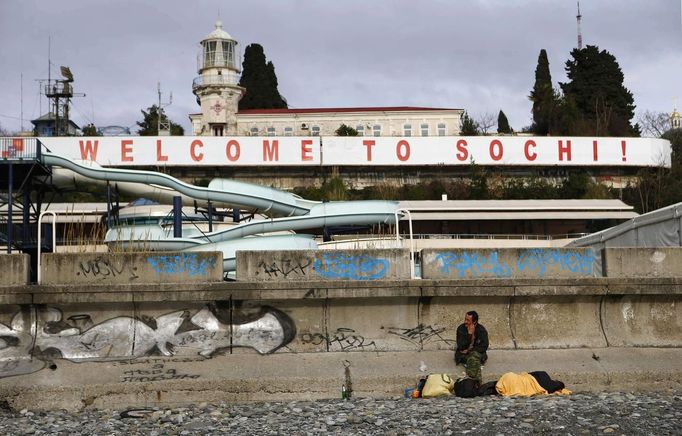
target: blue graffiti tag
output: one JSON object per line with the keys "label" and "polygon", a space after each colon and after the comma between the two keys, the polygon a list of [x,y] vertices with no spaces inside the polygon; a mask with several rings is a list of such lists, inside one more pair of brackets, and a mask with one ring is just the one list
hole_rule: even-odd
{"label": "blue graffiti tag", "polygon": [[323,277],[329,279],[373,280],[383,279],[388,271],[389,264],[388,260],[371,257],[367,255],[362,255],[356,256],[340,253],[338,254],[322,254],[322,259],[316,259],[313,266],[314,270]]}
{"label": "blue graffiti tag", "polygon": [[583,252],[575,250],[543,249],[528,249],[521,253],[517,261],[517,266],[520,271],[528,270],[531,271],[537,271],[538,277],[544,277],[546,270],[550,267],[555,266],[562,270],[566,270],[587,276],[591,276],[593,271],[593,265],[595,258],[594,254],[592,250],[586,250]]}
{"label": "blue graffiti tag", "polygon": [[162,256],[152,256],[147,258],[147,261],[158,274],[186,274],[190,277],[200,276],[205,277],[209,272],[215,268],[215,259],[212,257],[199,260],[197,254],[186,254]]}
{"label": "blue graffiti tag", "polygon": [[464,278],[468,274],[472,277],[477,277],[483,275],[492,275],[499,278],[504,278],[511,277],[512,273],[510,267],[506,263],[500,262],[498,252],[493,250],[488,257],[475,252],[463,251],[459,253],[451,252],[446,252],[440,253],[436,256],[436,260],[440,265],[441,272],[449,275],[452,267],[457,271],[460,278]]}

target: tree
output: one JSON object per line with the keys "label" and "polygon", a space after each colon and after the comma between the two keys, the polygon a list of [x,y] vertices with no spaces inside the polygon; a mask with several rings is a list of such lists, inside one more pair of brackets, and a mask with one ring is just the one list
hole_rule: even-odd
{"label": "tree", "polygon": [[239,85],[246,88],[246,93],[239,103],[239,110],[250,109],[272,109],[287,108],[288,106],[285,100],[278,91],[278,81],[276,76],[274,64],[271,61],[267,63],[263,48],[260,44],[255,43],[247,46],[244,53],[244,59],[242,65],[242,73]]}
{"label": "tree", "polygon": [[[159,111],[158,105],[153,105],[146,110],[148,111],[141,110],[144,120],[136,122],[139,127],[137,133],[141,136],[158,136],[158,120],[159,114],[165,119],[166,115],[162,107]],[[184,136],[184,128],[181,126],[171,121],[170,123],[171,127],[171,136]]]}
{"label": "tree", "polygon": [[101,136],[101,135],[97,130],[96,126],[93,125],[95,124],[90,123],[81,129],[83,137],[84,136]]}
{"label": "tree", "polygon": [[498,115],[497,124],[498,126],[497,131],[498,133],[507,134],[511,134],[512,130],[510,126],[509,125],[508,120],[506,116],[502,110],[500,110]]}
{"label": "tree", "polygon": [[529,98],[533,103],[532,111],[533,119],[533,130],[536,135],[546,135],[550,133],[550,126],[556,102],[556,96],[553,88],[546,50],[542,49],[538,57],[538,61],[535,73],[535,81],[533,89],[530,94]]}
{"label": "tree", "polygon": [[638,117],[638,123],[644,136],[655,137],[660,137],[671,128],[671,122],[670,115],[664,112],[655,112],[647,110]]}
{"label": "tree", "polygon": [[358,131],[355,129],[351,127],[344,124],[340,124],[342,125],[335,131],[335,135],[338,136],[358,136]]}
{"label": "tree", "polygon": [[589,45],[582,49],[574,49],[571,53],[572,58],[566,62],[566,71],[569,81],[560,85],[565,97],[573,100],[582,120],[581,130],[573,133],[582,135],[639,136],[638,127],[631,125],[635,107],[632,93],[623,85],[624,76],[615,57],[606,50],[599,51],[597,46]]}
{"label": "tree", "polygon": [[9,131],[8,131],[0,125],[0,136],[10,136],[10,135]]}
{"label": "tree", "polygon": [[490,112],[484,112],[477,117],[476,122],[477,126],[477,130],[481,133],[485,135],[489,134],[491,129],[495,124],[495,117],[494,113]]}
{"label": "tree", "polygon": [[479,135],[479,127],[477,123],[473,119],[469,117],[468,113],[465,111],[462,116],[461,121],[460,135],[467,136],[475,136]]}

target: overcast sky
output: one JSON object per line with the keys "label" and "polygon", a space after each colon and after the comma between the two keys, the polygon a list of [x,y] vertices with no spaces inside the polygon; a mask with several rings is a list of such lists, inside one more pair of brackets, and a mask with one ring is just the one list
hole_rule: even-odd
{"label": "overcast sky", "polygon": [[[157,81],[165,93],[173,92],[173,104],[166,109],[172,120],[184,126],[187,134],[192,134],[187,114],[200,111],[190,87],[197,71],[198,42],[213,29],[219,16],[226,30],[238,41],[241,53],[249,43],[259,42],[276,68],[280,91],[292,108],[320,107],[413,106],[464,108],[475,117],[504,110],[515,130],[531,124],[529,94],[540,49],[547,49],[553,82],[565,81],[564,65],[576,43],[576,1],[560,0],[346,0],[152,1],[130,0],[0,0],[0,126],[11,131],[20,129],[22,73],[24,129],[30,128],[30,121],[47,111],[47,101],[39,96],[37,79],[48,78],[48,37],[51,37],[52,77],[58,75],[60,64],[69,66],[75,77],[75,91],[87,94],[73,101],[72,119],[81,126],[93,121],[98,126],[117,125],[134,127],[141,118],[140,110],[157,102]],[[678,108],[682,105],[682,17],[680,0],[591,0],[581,2],[583,42],[610,51],[617,59],[625,76],[625,86],[633,92],[638,111],[671,111],[674,97],[679,97]]]}

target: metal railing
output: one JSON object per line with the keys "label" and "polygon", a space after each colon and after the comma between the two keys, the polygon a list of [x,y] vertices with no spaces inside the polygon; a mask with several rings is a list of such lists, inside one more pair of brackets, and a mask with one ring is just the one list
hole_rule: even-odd
{"label": "metal railing", "polygon": [[194,79],[192,85],[193,89],[200,86],[211,85],[236,85],[238,82],[238,76],[235,74],[228,74],[224,75],[215,75],[199,76]]}
{"label": "metal railing", "polygon": [[[579,238],[589,234],[590,233],[571,233],[567,234],[549,235],[515,234],[412,234],[412,239],[489,239],[512,240],[546,240],[569,239]],[[401,237],[405,238],[409,238],[410,234],[401,234]]]}
{"label": "metal railing", "polygon": [[0,160],[9,161],[35,160],[39,158],[39,147],[37,138],[0,137]]}

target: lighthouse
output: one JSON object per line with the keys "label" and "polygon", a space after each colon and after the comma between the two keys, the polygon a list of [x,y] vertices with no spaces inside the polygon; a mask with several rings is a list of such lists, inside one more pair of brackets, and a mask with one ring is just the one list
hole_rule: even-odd
{"label": "lighthouse", "polygon": [[237,134],[237,114],[239,101],[246,90],[238,85],[239,80],[241,60],[237,48],[237,41],[230,36],[222,27],[222,23],[217,20],[214,30],[205,37],[200,43],[200,51],[197,56],[198,72],[199,76],[194,79],[192,89],[201,108],[201,114],[194,114],[190,116],[193,128],[193,134],[197,136],[224,136]]}

